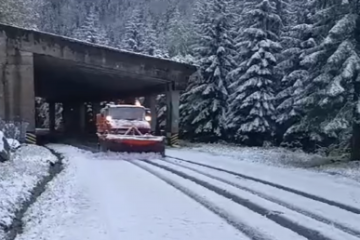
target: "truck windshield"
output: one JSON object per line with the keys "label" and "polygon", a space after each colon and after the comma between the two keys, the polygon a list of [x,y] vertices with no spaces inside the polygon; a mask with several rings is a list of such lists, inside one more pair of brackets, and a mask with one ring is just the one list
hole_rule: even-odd
{"label": "truck windshield", "polygon": [[132,120],[144,120],[145,115],[145,111],[143,108],[137,107],[117,107],[113,108],[109,108],[108,111],[109,117],[110,115],[113,119]]}

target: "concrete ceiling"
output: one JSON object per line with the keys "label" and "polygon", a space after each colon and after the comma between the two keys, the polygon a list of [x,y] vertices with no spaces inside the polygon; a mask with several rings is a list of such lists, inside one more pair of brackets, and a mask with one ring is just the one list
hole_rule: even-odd
{"label": "concrete ceiling", "polygon": [[133,96],[143,96],[150,93],[160,93],[165,91],[166,83],[170,82],[169,80],[157,78],[139,74],[119,71],[90,65],[85,65],[72,61],[59,59],[43,55],[34,55],[35,89],[36,95],[54,101],[62,101],[66,100],[71,101],[79,100],[84,101],[107,100],[118,98]]}

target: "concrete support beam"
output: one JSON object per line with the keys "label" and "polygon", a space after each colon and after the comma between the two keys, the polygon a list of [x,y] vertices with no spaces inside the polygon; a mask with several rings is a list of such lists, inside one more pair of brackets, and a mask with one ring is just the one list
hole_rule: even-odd
{"label": "concrete support beam", "polygon": [[81,102],[83,103],[78,103],[77,109],[78,108],[79,121],[79,125],[80,129],[79,129],[82,134],[86,133],[86,108],[85,103]]}
{"label": "concrete support beam", "polygon": [[55,130],[56,123],[55,122],[56,118],[55,115],[56,107],[56,103],[54,102],[49,102],[49,126],[50,132],[54,132]]}
{"label": "concrete support beam", "polygon": [[178,144],[179,121],[179,110],[180,96],[180,92],[175,89],[173,85],[169,85],[167,88],[166,97],[167,109],[166,130],[166,134],[168,141],[169,145],[173,146]]}
{"label": "concrete support beam", "polygon": [[69,126],[71,123],[71,116],[70,118],[71,110],[71,105],[69,103],[65,102],[62,103],[63,108],[62,115],[63,121],[63,125],[64,131],[65,133],[69,131]]}
{"label": "concrete support beam", "polygon": [[96,121],[96,116],[99,112],[100,114],[101,107],[100,102],[92,102],[92,106],[93,116],[94,119],[93,120],[94,124]]}
{"label": "concrete support beam", "polygon": [[152,96],[153,95],[148,95],[144,97],[144,100],[142,104],[145,108],[151,108],[151,101],[150,103]]}
{"label": "concrete support beam", "polygon": [[0,35],[0,112],[0,117],[9,121],[20,121],[28,123],[27,132],[35,132],[35,100],[34,77],[34,62],[33,53],[21,51],[10,47],[4,41],[4,37]]}
{"label": "concrete support beam", "polygon": [[157,118],[156,103],[156,99],[157,95],[153,94],[154,95],[147,96],[146,98],[148,101],[149,106],[151,113],[151,130],[154,134],[157,133]]}
{"label": "concrete support beam", "polygon": [[79,109],[78,104],[71,102],[67,102],[63,103],[63,116],[64,128],[64,132],[70,135],[74,135],[79,132],[79,117],[78,112],[79,114]]}
{"label": "concrete support beam", "polygon": [[6,35],[2,33],[0,33],[0,119],[5,119],[6,115],[5,107],[5,76],[6,72],[7,54],[7,42]]}

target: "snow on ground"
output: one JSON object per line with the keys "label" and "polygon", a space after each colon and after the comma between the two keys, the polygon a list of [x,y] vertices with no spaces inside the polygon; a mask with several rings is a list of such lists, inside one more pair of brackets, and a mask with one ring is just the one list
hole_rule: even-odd
{"label": "snow on ground", "polygon": [[301,151],[293,151],[286,149],[282,148],[278,148],[242,147],[232,145],[218,144],[198,144],[190,149],[202,152],[209,153],[219,156],[225,156],[237,159],[243,161],[253,162],[279,166],[286,166],[309,167],[313,165],[319,164],[319,161],[325,161],[323,156],[314,154],[308,154]]}
{"label": "snow on ground", "polygon": [[315,170],[322,172],[328,173],[332,175],[339,176],[343,176],[348,177],[360,182],[360,161],[355,161],[351,162],[342,162],[321,166],[320,166],[314,169]]}
{"label": "snow on ground", "polygon": [[7,141],[11,149],[16,149],[20,147],[21,145],[19,141],[15,139],[9,138],[7,138]]}
{"label": "snow on ground", "polygon": [[319,154],[309,154],[302,151],[294,151],[283,148],[275,148],[241,147],[233,145],[217,144],[193,144],[195,146],[183,148],[206,153],[210,153],[215,156],[224,156],[242,161],[266,164],[267,165],[290,168],[306,168],[306,169],[318,172],[323,172],[341,177],[345,177],[360,181],[360,161],[352,162],[347,162],[331,163],[332,158],[325,157]]}
{"label": "snow on ground", "polygon": [[15,154],[12,160],[4,163],[0,163],[0,239],[2,239],[3,229],[10,226],[15,216],[15,212],[21,208],[22,203],[30,197],[30,192],[43,177],[48,175],[49,162],[54,162],[58,159],[46,148],[34,145],[27,145],[21,147]]}
{"label": "snow on ground", "polygon": [[141,169],[121,159],[121,154],[95,154],[65,145],[48,145],[53,149],[63,154],[66,159],[67,168],[49,185],[47,190],[30,209],[25,218],[26,223],[24,233],[18,236],[17,240],[46,239],[56,240],[61,239],[75,240],[86,239],[102,240],[125,239],[141,240],[182,239],[196,240],[203,239],[244,239],[238,231],[216,215],[166,183]]}
{"label": "snow on ground", "polygon": [[[273,240],[282,239],[305,240],[305,238],[297,234],[286,228],[284,228],[263,216],[254,212],[247,208],[232,201],[232,199],[226,198],[212,191],[205,188],[200,185],[189,180],[176,175],[170,172],[156,167],[150,166],[142,162],[138,162],[140,166],[146,167],[157,174],[171,181],[175,182],[175,184],[196,197],[201,202],[205,203],[212,209],[213,209],[227,217],[230,221],[237,225],[241,230],[245,232],[253,239],[262,239]],[[240,238],[241,239],[249,239],[246,237]],[[217,239],[214,235],[212,239]]]}
{"label": "snow on ground", "polygon": [[231,157],[196,151],[197,150],[181,149],[171,149],[167,150],[167,155],[181,158],[225,169],[249,176],[288,187],[328,199],[330,199],[355,207],[359,207],[360,201],[360,183],[346,178],[335,178],[328,174],[309,171],[302,169],[297,169],[281,168],[277,167],[250,161],[240,161]]}
{"label": "snow on ground", "polygon": [[[234,190],[235,195],[239,194],[243,197],[246,197],[254,202],[254,198],[249,193],[256,194],[255,198],[259,198],[257,196],[270,201],[288,209],[304,215],[308,217],[316,219],[326,223],[332,223],[333,226],[337,222],[340,229],[347,228],[356,229],[360,233],[360,215],[352,213],[342,209],[305,197],[261,183],[237,177],[237,176],[200,166],[194,165],[193,164],[173,159],[168,159],[167,161],[168,166],[181,166],[179,169],[180,171],[190,173],[194,171],[196,176],[197,175],[204,179],[204,175],[217,179],[226,183],[230,183],[237,188],[235,192]],[[327,230],[325,234],[333,231],[331,230]],[[206,181],[208,182],[215,181],[211,179]],[[307,225],[308,221],[302,224]],[[261,205],[265,207],[266,203]],[[193,172],[191,176],[195,176]],[[160,164],[164,164],[162,161]]]}
{"label": "snow on ground", "polygon": [[[331,223],[330,225],[317,221],[310,217],[305,216],[301,213],[294,211],[272,201],[267,200],[257,195],[212,178],[188,169],[182,168],[164,161],[154,161],[158,164],[179,171],[208,183],[221,189],[225,189],[229,193],[240,198],[257,205],[265,209],[267,213],[281,213],[282,217],[292,222],[295,222],[307,228],[317,232],[329,239],[336,239],[341,240],[345,239],[349,240],[358,238],[350,235],[336,228]],[[285,232],[290,232],[286,223],[286,229],[278,225],[260,215],[256,217],[254,216],[259,214],[252,212],[245,214],[240,214],[241,208],[245,208],[235,205],[226,212],[236,212],[239,214],[238,219],[242,219],[240,215],[246,215],[248,219],[252,219],[246,225],[253,225],[255,229],[258,228],[258,231],[264,231],[266,236],[274,236],[273,239],[304,239],[301,237],[297,236],[292,233],[292,236]],[[345,210],[343,216],[348,217],[348,225],[359,231],[360,229],[358,222],[360,221],[360,217],[354,214],[346,214]],[[232,205],[230,203],[221,205],[218,207],[227,208]],[[215,197],[209,197],[215,205],[218,202]],[[185,183],[183,185],[190,187],[193,183]],[[179,182],[184,182],[181,177],[177,177]],[[205,194],[202,190],[201,194]]]}

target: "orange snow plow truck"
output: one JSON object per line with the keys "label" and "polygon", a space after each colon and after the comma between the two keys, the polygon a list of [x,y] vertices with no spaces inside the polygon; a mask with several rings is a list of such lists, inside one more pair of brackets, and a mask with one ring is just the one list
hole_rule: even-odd
{"label": "orange snow plow truck", "polygon": [[133,105],[127,105],[123,104],[115,105],[107,104],[96,117],[97,134],[101,151],[128,152],[135,152],[139,153],[146,152],[152,152],[159,153],[163,156],[165,156],[165,141],[163,136],[155,136],[151,134],[151,129],[149,116],[146,114],[146,110],[143,106]]}

